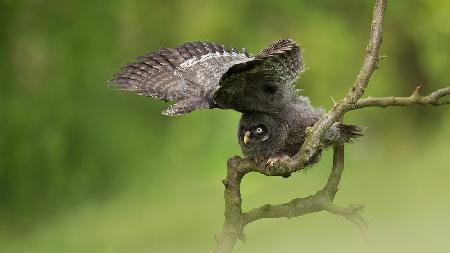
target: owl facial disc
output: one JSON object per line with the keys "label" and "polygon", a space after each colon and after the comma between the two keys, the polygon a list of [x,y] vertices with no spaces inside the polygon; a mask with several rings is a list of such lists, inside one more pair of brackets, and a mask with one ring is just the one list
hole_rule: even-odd
{"label": "owl facial disc", "polygon": [[260,142],[267,140],[269,138],[268,131],[267,127],[265,125],[261,124],[254,126],[248,130],[244,132],[243,139],[243,144],[246,145],[251,141]]}

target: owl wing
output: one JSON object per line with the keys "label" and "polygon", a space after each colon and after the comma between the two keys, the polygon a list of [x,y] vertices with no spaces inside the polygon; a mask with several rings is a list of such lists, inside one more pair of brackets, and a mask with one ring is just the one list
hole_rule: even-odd
{"label": "owl wing", "polygon": [[123,67],[119,73],[115,74],[113,79],[110,81],[112,85],[117,87],[122,90],[134,91],[141,95],[148,96],[164,100],[171,100],[177,102],[162,113],[166,115],[178,115],[190,112],[197,109],[204,109],[218,107],[213,98],[214,94],[220,87],[219,83],[222,76],[231,67],[237,64],[248,62],[254,59],[245,52],[240,52],[233,48],[229,49],[222,45],[208,42],[196,42],[187,42],[176,47],[176,49],[163,48],[156,52],[150,53],[137,58],[137,62],[132,62]]}
{"label": "owl wing", "polygon": [[178,46],[174,49],[163,48],[158,51],[137,58],[136,62],[128,63],[110,82],[121,90],[136,91],[139,95],[149,96],[164,100],[172,100],[177,102],[162,113],[168,115],[178,115],[190,112],[194,110],[219,107],[244,112],[273,112],[285,107],[297,93],[292,84],[300,73],[304,70],[300,47],[293,41],[289,39],[283,39],[273,43],[254,57],[250,57],[247,52],[240,52],[233,48],[228,49],[222,45],[206,42],[188,42]]}
{"label": "owl wing", "polygon": [[304,67],[301,49],[293,40],[287,39],[282,39],[273,43],[268,47],[264,49],[251,60],[235,64],[224,73],[220,81],[220,87],[214,95],[214,100],[221,108],[230,108],[242,112],[275,112],[281,110],[287,106],[293,99],[297,98],[298,91],[292,85],[298,76],[304,71]]}

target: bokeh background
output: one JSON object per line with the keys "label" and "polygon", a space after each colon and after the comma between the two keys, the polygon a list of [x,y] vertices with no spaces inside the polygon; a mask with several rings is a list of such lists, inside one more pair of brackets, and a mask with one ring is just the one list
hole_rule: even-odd
{"label": "bokeh background", "polygon": [[[372,0],[279,1],[123,0],[100,1],[96,0],[61,1],[53,0],[0,0],[0,252],[59,252],[112,252],[208,252],[215,244],[213,235],[220,231],[223,220],[223,187],[220,180],[225,176],[225,160],[240,151],[234,135],[239,114],[232,111],[208,110],[173,118],[164,117],[159,113],[167,106],[163,102],[111,89],[105,84],[118,67],[144,53],[190,40],[210,40],[237,47],[245,47],[254,53],[276,39],[289,36],[302,44],[308,69],[297,84],[315,105],[330,108],[333,100],[343,96],[352,83],[362,61],[370,24]],[[366,203],[365,217],[371,222],[367,243],[354,225],[340,217],[322,213],[291,219],[261,220],[246,227],[248,244],[238,243],[237,252],[450,252],[450,247],[450,107],[416,107],[405,108],[368,108],[346,114],[346,121],[369,127],[365,137],[346,148],[346,167],[336,204]],[[450,2],[443,0],[397,0],[389,3],[381,54],[388,56],[374,75],[366,94],[374,96],[407,95],[418,85],[424,85],[424,93],[450,84]],[[269,178],[255,174],[246,177],[242,187],[245,210],[267,203],[280,203],[316,192],[325,182],[330,170],[331,151],[327,151],[317,166],[288,178]]]}

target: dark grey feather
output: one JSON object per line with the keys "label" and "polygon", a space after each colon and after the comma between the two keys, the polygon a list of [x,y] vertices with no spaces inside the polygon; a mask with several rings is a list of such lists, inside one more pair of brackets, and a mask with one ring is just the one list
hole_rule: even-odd
{"label": "dark grey feather", "polygon": [[214,99],[217,104],[223,108],[230,108],[242,112],[273,112],[281,110],[298,94],[292,84],[300,74],[304,71],[304,67],[302,55],[300,47],[293,41],[289,39],[283,39],[273,43],[268,47],[264,49],[250,61],[248,61],[234,65],[222,76],[220,89],[216,93]]}
{"label": "dark grey feather", "polygon": [[189,112],[198,109],[212,108],[216,106],[213,100],[213,95],[219,87],[219,81],[223,74],[232,66],[252,59],[242,53],[230,50],[222,45],[209,42],[188,42],[178,46],[175,49],[163,48],[156,52],[151,53],[138,57],[136,62],[128,63],[119,73],[115,74],[110,83],[122,90],[135,91],[139,94],[165,100],[172,100],[178,102],[163,113],[167,115],[177,115]]}
{"label": "dark grey feather", "polygon": [[270,112],[278,110],[297,93],[291,85],[304,68],[300,47],[290,39],[283,39],[273,43],[253,57],[244,49],[240,52],[234,48],[229,49],[222,45],[209,42],[188,42],[178,46],[174,49],[163,48],[158,51],[138,57],[136,62],[129,63],[116,74],[111,83],[120,89],[131,91],[135,91],[139,94],[165,100],[172,100],[177,103],[163,113],[171,116],[189,112],[193,110],[218,107],[237,110],[241,112],[252,111]]}

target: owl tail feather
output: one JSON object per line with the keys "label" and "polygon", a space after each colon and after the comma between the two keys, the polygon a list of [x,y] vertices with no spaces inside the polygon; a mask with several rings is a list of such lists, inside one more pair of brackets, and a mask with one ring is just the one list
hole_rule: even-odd
{"label": "owl tail feather", "polygon": [[335,126],[339,133],[339,137],[336,141],[340,143],[351,143],[356,139],[364,135],[363,133],[368,128],[364,127],[355,125],[350,125],[338,123],[333,126],[334,128]]}
{"label": "owl tail feather", "polygon": [[363,133],[366,129],[367,128],[355,125],[350,125],[338,123],[334,123],[326,133],[324,137],[325,145],[326,146],[337,144],[351,143],[356,139],[362,136],[363,136]]}

